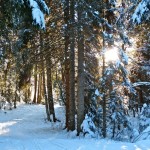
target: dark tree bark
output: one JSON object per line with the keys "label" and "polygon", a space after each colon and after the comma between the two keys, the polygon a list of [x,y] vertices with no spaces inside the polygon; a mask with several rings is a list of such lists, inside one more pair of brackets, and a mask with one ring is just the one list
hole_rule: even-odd
{"label": "dark tree bark", "polygon": [[[106,89],[105,85],[108,84],[108,83],[104,83],[106,84],[102,86],[103,100],[103,106],[102,104],[103,112],[103,125],[102,132],[104,139],[107,135],[106,134],[107,123],[106,116],[107,111],[106,113]],[[108,23],[111,24],[112,17],[112,13],[110,11],[106,11],[105,13],[105,7],[110,8],[111,8],[111,7],[108,0],[104,1],[103,2],[103,18],[107,18]],[[102,75],[104,81],[106,65],[105,62],[105,57],[103,54],[103,62]],[[109,81],[109,96],[110,94],[111,93],[113,89],[112,82],[112,77],[110,77]],[[110,34],[112,33],[112,29],[108,28],[107,26],[103,25],[103,32],[108,31],[106,32]],[[106,46],[105,41],[106,43],[104,36],[103,39],[103,50],[105,50]],[[108,47],[111,47],[112,46],[112,42],[111,41],[107,41]]]}
{"label": "dark tree bark", "polygon": [[46,85],[45,82],[46,84],[45,79],[45,72],[44,67],[45,69],[44,61],[42,61],[42,65],[43,63],[42,67],[43,65],[42,69],[43,83],[43,88],[45,101],[45,105],[47,118],[48,121],[52,121],[50,119],[50,114],[48,102],[48,97],[46,89]]}
{"label": "dark tree bark", "polygon": [[69,26],[68,28],[69,24],[68,22],[69,20],[69,0],[65,0],[64,16],[64,21],[66,25],[65,34],[65,89],[66,105],[66,127],[68,130],[69,122],[69,101],[70,97],[69,90],[69,34],[68,36]]}
{"label": "dark tree bark", "polygon": [[78,136],[81,131],[81,128],[80,127],[84,119],[84,114],[85,116],[84,112],[85,108],[84,107],[84,65],[83,67],[84,59],[84,42],[83,27],[81,23],[82,23],[82,10],[79,5],[78,12],[78,21],[79,25],[78,30],[78,75],[77,92],[77,130]]}
{"label": "dark tree bark", "polygon": [[37,64],[35,65],[34,76],[34,94],[33,103],[36,103],[37,101]]}
{"label": "dark tree bark", "polygon": [[37,100],[37,104],[40,104],[41,102],[42,96],[42,92],[41,94],[42,90],[41,92],[42,82],[42,74],[40,72],[38,82],[38,93]]}
{"label": "dark tree bark", "polygon": [[[102,89],[103,97],[103,106],[102,104],[103,112],[103,128],[102,130],[103,134],[102,132],[104,139],[106,136],[106,97],[105,88],[103,85]],[[105,68],[105,58],[103,54],[103,70],[102,68],[103,80],[104,78],[105,74],[104,76]],[[103,49],[105,46],[105,42],[103,38]]]}
{"label": "dark tree bark", "polygon": [[70,14],[71,18],[70,33],[70,95],[69,110],[69,125],[68,129],[72,131],[75,130],[75,40],[74,33],[75,35],[74,28],[73,24],[75,20],[74,19],[74,0],[71,0],[70,5]]}
{"label": "dark tree bark", "polygon": [[14,106],[15,110],[17,107],[16,106],[17,98],[18,94],[17,96],[17,80],[16,82],[15,93]]}
{"label": "dark tree bark", "polygon": [[48,101],[49,105],[50,115],[54,116],[53,117],[53,121],[55,122],[56,121],[54,107],[53,97],[52,90],[52,82],[51,67],[51,60],[48,58],[46,58],[46,62],[47,74],[47,85],[48,97]]}

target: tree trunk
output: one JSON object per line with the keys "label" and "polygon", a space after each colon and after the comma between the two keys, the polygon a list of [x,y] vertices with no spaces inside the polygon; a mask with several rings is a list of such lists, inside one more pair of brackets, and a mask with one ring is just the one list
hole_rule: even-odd
{"label": "tree trunk", "polygon": [[71,24],[70,29],[70,96],[69,111],[69,123],[68,130],[72,130],[71,131],[75,130],[75,40],[74,33],[75,35],[74,30],[73,24],[74,22],[74,0],[71,0],[70,7]]}
{"label": "tree trunk", "polygon": [[27,82],[29,82],[27,86],[28,99],[28,101],[31,101],[31,91],[30,87],[31,79],[31,72],[30,70],[30,74],[28,78],[29,78],[29,81]]}
{"label": "tree trunk", "polygon": [[42,80],[42,76],[40,72],[39,76],[38,85],[38,93],[37,100],[37,104],[40,104],[41,102],[42,97],[41,90]]}
{"label": "tree trunk", "polygon": [[52,77],[51,72],[51,60],[48,58],[46,58],[46,62],[47,74],[47,85],[48,97],[48,101],[49,105],[50,115],[54,116],[53,117],[53,121],[55,122],[56,121],[54,107],[53,99],[52,88],[52,79],[51,75]]}
{"label": "tree trunk", "polygon": [[69,122],[69,101],[70,97],[69,92],[69,59],[68,61],[69,57],[69,51],[68,53],[69,49],[69,34],[68,36],[69,26],[68,28],[69,24],[68,22],[69,20],[69,0],[65,0],[65,4],[64,7],[65,5],[64,12],[64,21],[66,25],[65,34],[65,89],[66,105],[66,127],[68,130]]}
{"label": "tree trunk", "polygon": [[[103,94],[103,101],[102,105],[103,111],[103,123],[102,132],[104,139],[106,136],[106,125],[107,127],[106,122],[106,90],[105,86],[106,82],[102,87],[101,91]],[[104,80],[105,74],[105,68],[106,70],[105,65],[105,58],[104,53],[102,58],[103,60],[102,75],[103,80]],[[105,39],[103,35],[103,48],[102,46],[103,49],[101,50],[105,51]],[[103,8],[103,18],[105,18],[105,11]],[[102,27],[103,32],[105,32],[105,28],[103,24],[103,29]],[[105,5],[105,3],[103,0],[103,5]]]}
{"label": "tree trunk", "polygon": [[80,127],[84,119],[84,114],[85,116],[84,111],[84,65],[83,67],[84,59],[84,40],[83,31],[81,23],[82,22],[81,18],[82,14],[82,10],[79,5],[78,12],[78,20],[79,24],[78,31],[78,75],[77,92],[77,133],[79,134],[77,134],[78,136],[81,131],[81,128]]}
{"label": "tree trunk", "polygon": [[34,94],[33,103],[36,103],[37,101],[37,64],[35,65],[34,76]]}
{"label": "tree trunk", "polygon": [[45,105],[47,118],[48,121],[52,121],[50,119],[50,114],[48,102],[48,98],[46,89],[45,80],[45,72],[44,67],[45,69],[43,59],[42,61],[43,64],[42,67],[43,65],[42,69],[43,83],[43,88],[45,101]]}
{"label": "tree trunk", "polygon": [[15,110],[17,108],[16,105],[18,95],[17,92],[17,88],[18,84],[16,83],[18,83],[16,79],[15,93],[14,106]]}
{"label": "tree trunk", "polygon": [[15,93],[14,106],[15,110],[17,108],[16,105],[17,97],[17,93],[15,89]]}

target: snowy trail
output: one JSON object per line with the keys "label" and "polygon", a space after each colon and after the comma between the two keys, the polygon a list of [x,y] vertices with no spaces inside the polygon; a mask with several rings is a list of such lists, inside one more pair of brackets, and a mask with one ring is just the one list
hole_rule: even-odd
{"label": "snowy trail", "polygon": [[50,123],[45,121],[46,116],[45,113],[45,107],[42,105],[20,105],[16,110],[8,111],[4,111],[0,110],[0,150],[150,150],[150,141],[140,141],[136,143],[115,142],[115,141],[100,139],[88,139],[81,137],[77,137],[76,138],[75,133],[67,133],[67,132],[63,130],[64,126],[65,116],[64,112],[64,108],[57,105],[55,108],[56,110],[56,115],[61,122],[54,123]]}

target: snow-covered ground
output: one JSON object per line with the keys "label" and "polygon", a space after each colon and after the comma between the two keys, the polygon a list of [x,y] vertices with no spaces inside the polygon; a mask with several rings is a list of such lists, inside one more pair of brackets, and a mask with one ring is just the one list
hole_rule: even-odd
{"label": "snow-covered ground", "polygon": [[65,122],[65,116],[63,107],[57,105],[55,106],[57,118],[62,122],[50,123],[45,120],[46,117],[45,112],[45,107],[42,105],[20,105],[17,109],[13,110],[0,110],[0,150],[150,150],[150,140],[140,141],[136,143],[132,143],[118,142],[113,141],[104,139],[96,139],[80,137],[76,137],[74,132],[67,132],[63,130]]}

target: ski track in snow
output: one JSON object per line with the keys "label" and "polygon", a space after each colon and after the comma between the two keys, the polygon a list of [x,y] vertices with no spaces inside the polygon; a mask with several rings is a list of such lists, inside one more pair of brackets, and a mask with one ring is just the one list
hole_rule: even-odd
{"label": "ski track in snow", "polygon": [[144,141],[140,141],[136,143],[132,143],[118,142],[110,140],[104,139],[94,139],[79,137],[75,137],[75,133],[67,132],[63,130],[65,122],[65,116],[64,112],[65,112],[63,107],[56,105],[55,109],[57,118],[62,122],[51,123],[46,121],[45,106],[41,105],[20,105],[17,109],[13,110],[0,110],[0,150],[150,150],[150,140]]}

